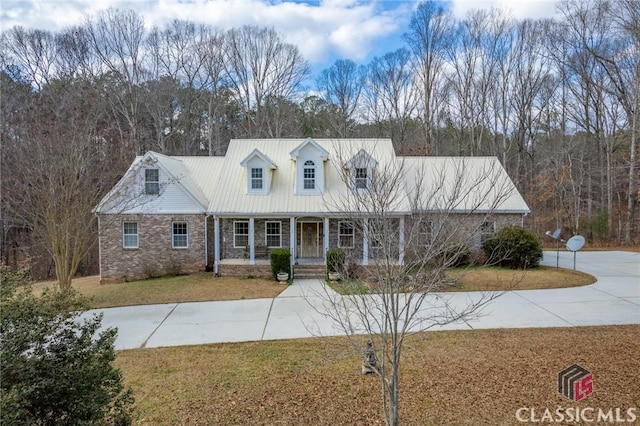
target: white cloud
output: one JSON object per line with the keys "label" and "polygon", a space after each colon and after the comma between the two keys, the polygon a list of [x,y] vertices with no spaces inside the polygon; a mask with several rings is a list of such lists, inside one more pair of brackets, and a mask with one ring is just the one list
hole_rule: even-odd
{"label": "white cloud", "polygon": [[[313,64],[319,64],[338,57],[348,58],[358,62],[366,59],[389,39],[405,31],[407,23],[418,0],[191,0],[4,0],[0,13],[0,25],[3,30],[19,24],[25,27],[57,31],[67,26],[81,23],[87,14],[93,14],[108,7],[133,9],[143,16],[148,27],[156,25],[161,26],[174,19],[180,19],[209,24],[225,29],[246,25],[271,26],[281,33],[285,40],[298,46],[303,56]],[[555,0],[454,0],[454,14],[462,18],[469,10],[494,6],[513,10],[514,18],[551,16],[555,8]],[[389,46],[388,51],[394,50],[399,46]]]}
{"label": "white cloud", "polygon": [[511,13],[515,19],[521,19],[530,18],[534,19],[541,18],[551,18],[556,16],[556,5],[559,0],[454,0],[453,12],[457,17],[462,18],[471,10],[480,9],[489,9],[493,7],[502,9]]}

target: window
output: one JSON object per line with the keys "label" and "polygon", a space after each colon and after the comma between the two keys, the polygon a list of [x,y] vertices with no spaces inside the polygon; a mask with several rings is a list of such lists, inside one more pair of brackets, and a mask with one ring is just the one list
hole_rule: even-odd
{"label": "window", "polygon": [[188,241],[187,222],[172,222],[172,248],[188,248]]}
{"label": "window", "polygon": [[249,244],[249,225],[248,221],[235,221],[234,224],[234,247],[247,247]]}
{"label": "window", "polygon": [[266,228],[266,247],[281,247],[281,222],[277,221],[272,222],[268,221],[265,226]]}
{"label": "window", "polygon": [[354,227],[352,222],[339,222],[339,247],[344,248],[354,248]]}
{"label": "window", "polygon": [[358,189],[365,189],[368,187],[368,183],[367,168],[356,168],[355,171],[355,188]]}
{"label": "window", "polygon": [[159,195],[159,169],[145,169],[145,194],[150,195]]}
{"label": "window", "polygon": [[263,181],[263,169],[261,168],[251,168],[251,189],[263,189],[264,186]]}
{"label": "window", "polygon": [[303,174],[303,187],[305,190],[310,189],[315,189],[315,162],[309,160],[304,163]]}
{"label": "window", "polygon": [[481,224],[480,231],[480,243],[483,244],[487,240],[493,237],[495,233],[495,222],[484,222]]}
{"label": "window", "polygon": [[123,248],[138,248],[138,227],[136,222],[123,222]]}
{"label": "window", "polygon": [[433,221],[422,221],[419,225],[419,233],[420,245],[424,247],[431,246],[433,243]]}
{"label": "window", "polygon": [[382,221],[383,220],[370,220],[368,230],[369,228],[368,240],[369,238],[369,246],[373,248],[378,248],[382,247],[382,241],[384,240],[385,234],[387,230]]}

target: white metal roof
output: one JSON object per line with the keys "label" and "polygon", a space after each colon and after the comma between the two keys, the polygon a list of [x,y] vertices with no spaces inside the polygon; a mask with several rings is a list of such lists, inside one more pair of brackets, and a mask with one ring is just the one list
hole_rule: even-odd
{"label": "white metal roof", "polygon": [[[395,163],[395,154],[390,139],[314,139],[328,154],[328,161],[324,162],[325,190],[323,195],[295,195],[294,188],[296,166],[291,154],[306,139],[255,139],[253,140],[232,140],[229,146],[221,174],[209,206],[209,213],[216,215],[267,215],[290,214],[300,215],[327,214],[339,211],[344,199],[348,194],[347,187],[343,180],[343,165],[362,149],[363,149],[379,162],[380,168]],[[270,191],[267,195],[247,194],[247,172],[240,164],[254,148],[265,154],[278,166],[273,172]],[[409,205],[405,200],[394,207],[398,212],[411,210]]]}
{"label": "white metal roof", "polygon": [[[294,192],[296,165],[295,152],[310,139],[232,139],[225,157],[168,156],[152,152],[136,158],[127,173],[95,210],[102,213],[113,212],[104,202],[128,185],[140,184],[140,178],[131,175],[140,174],[141,161],[148,161],[157,165],[166,175],[166,189],[160,196],[143,206],[126,210],[127,213],[206,213],[222,216],[276,216],[280,215],[313,216],[337,214],[351,209],[353,195],[345,183],[345,166],[357,155],[367,154],[375,163],[377,171],[394,170],[400,178],[397,197],[387,208],[389,213],[405,214],[415,210],[429,211],[446,210],[466,212],[527,213],[531,211],[496,157],[397,157],[390,139],[314,139],[312,145],[322,147],[322,152],[325,181],[323,195],[299,195]],[[254,152],[262,153],[274,167],[267,171],[272,174],[268,194],[249,194],[247,190],[247,168],[241,164]]]}
{"label": "white metal roof", "polygon": [[402,164],[405,171],[408,195],[418,210],[427,211],[482,212],[517,213],[529,213],[530,209],[497,158],[493,157],[398,157],[398,161]]}

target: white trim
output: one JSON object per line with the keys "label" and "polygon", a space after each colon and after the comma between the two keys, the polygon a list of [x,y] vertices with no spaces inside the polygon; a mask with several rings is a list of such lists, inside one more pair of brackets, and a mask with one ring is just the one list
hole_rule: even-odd
{"label": "white trim", "polygon": [[404,265],[405,250],[405,218],[406,217],[402,216],[399,219],[399,263],[400,265]]}
{"label": "white trim", "polygon": [[[355,244],[355,227],[353,221],[344,220],[338,222],[338,247],[341,248],[354,248]],[[342,245],[341,237],[344,237],[342,236],[348,237],[349,235],[341,233],[341,226],[343,223],[350,224],[352,233],[351,234],[351,240],[352,242],[350,246],[348,245]]]}
{"label": "white trim", "polygon": [[[125,249],[139,249],[139,231],[138,222],[136,221],[123,221],[121,230],[122,236],[122,248]],[[125,235],[135,235],[135,242],[136,240],[135,246],[129,246],[125,245],[125,241],[126,241]],[[125,224],[135,224],[136,228],[135,230],[135,234],[125,234]]]}
{"label": "white trim", "polygon": [[[282,221],[265,221],[265,246],[269,248],[281,248],[282,246]],[[279,239],[279,241],[278,245],[269,245],[268,242],[268,237],[271,236],[275,236],[275,234],[269,234],[268,231],[268,225],[273,223],[277,223],[279,227],[279,231],[277,235]]]}
{"label": "white trim", "polygon": [[330,229],[329,218],[325,216],[323,223],[324,246],[323,255],[324,261],[326,265],[326,256],[329,249],[330,241]]}
{"label": "white trim", "polygon": [[[246,248],[249,243],[249,220],[234,220],[233,223],[233,248]],[[236,224],[238,223],[246,223],[247,225],[247,245],[244,245],[240,246],[236,244],[236,237],[239,236],[245,236],[245,234],[237,234],[236,231]]]}
{"label": "white trim", "polygon": [[216,217],[214,219],[214,273],[219,275],[220,253],[220,218]]}
{"label": "white trim", "polygon": [[255,265],[255,220],[252,216],[249,219],[249,231],[248,229],[249,235],[249,264],[251,265]]}
{"label": "white trim", "polygon": [[[171,226],[171,241],[172,249],[188,249],[189,247],[189,229],[188,222],[186,221],[172,221]],[[184,246],[176,246],[175,243],[175,237],[177,236],[181,236],[184,235],[186,238],[186,245]],[[178,224],[184,224],[185,226],[185,232],[184,234],[174,234],[175,230],[174,226]]]}
{"label": "white trim", "polygon": [[362,263],[363,266],[368,266],[369,264],[369,227],[369,222],[366,217],[363,221],[363,247],[362,256],[363,254]]}

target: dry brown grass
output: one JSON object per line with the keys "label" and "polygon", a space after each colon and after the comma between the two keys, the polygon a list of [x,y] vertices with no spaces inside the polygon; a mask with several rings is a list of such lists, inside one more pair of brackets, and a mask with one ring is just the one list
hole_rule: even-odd
{"label": "dry brown grass", "polygon": [[[483,330],[422,333],[406,341],[401,374],[401,422],[408,425],[516,425],[515,411],[520,407],[550,408],[565,407],[627,408],[640,406],[640,326]],[[350,355],[345,338],[325,338],[187,347],[133,350],[119,353],[116,363],[123,371],[126,382],[133,387],[139,411],[138,425],[226,425],[230,424],[255,425],[291,424],[300,425],[381,425],[379,381],[376,377],[360,375],[360,357]],[[557,372],[576,362],[594,374],[594,393],[578,404],[558,395],[556,388]]]}
{"label": "dry brown grass", "polygon": [[[225,277],[217,278],[210,273],[168,277],[114,284],[100,284],[98,276],[73,279],[72,286],[82,294],[90,299],[91,308],[187,302],[265,298],[274,298],[287,287],[274,280],[259,278]],[[36,291],[46,286],[54,285],[53,281],[34,285]]]}
{"label": "dry brown grass", "polygon": [[559,268],[542,266],[536,269],[522,270],[514,270],[495,267],[482,267],[466,269],[454,269],[447,272],[447,276],[455,281],[453,285],[441,288],[437,291],[496,291],[512,289],[519,290],[565,288],[587,285],[595,282],[596,278],[586,273]]}

